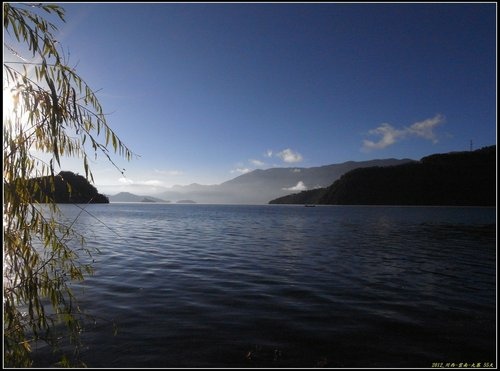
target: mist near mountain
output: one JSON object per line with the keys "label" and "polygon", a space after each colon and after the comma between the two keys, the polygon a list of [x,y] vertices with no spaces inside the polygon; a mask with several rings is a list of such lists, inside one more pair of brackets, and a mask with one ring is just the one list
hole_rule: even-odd
{"label": "mist near mountain", "polygon": [[300,167],[282,168],[274,168],[263,170],[256,170],[242,175],[218,185],[209,185],[193,184],[185,186],[174,186],[169,190],[156,194],[158,198],[174,202],[185,199],[193,200],[197,203],[212,204],[266,204],[273,199],[302,191],[329,186],[347,172],[357,168],[379,166],[392,166],[414,161],[409,159],[378,159],[374,160],[357,162],[353,161],[317,167],[305,168]]}
{"label": "mist near mountain", "polygon": [[165,200],[155,197],[147,195],[138,195],[128,192],[121,192],[119,193],[108,197],[111,203],[112,202],[167,202],[169,201]]}

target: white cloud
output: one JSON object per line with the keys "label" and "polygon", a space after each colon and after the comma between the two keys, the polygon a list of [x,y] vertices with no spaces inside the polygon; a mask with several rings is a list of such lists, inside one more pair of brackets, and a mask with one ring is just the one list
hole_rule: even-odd
{"label": "white cloud", "polygon": [[404,132],[400,130],[395,129],[389,123],[384,123],[377,128],[369,131],[369,135],[379,135],[383,137],[377,142],[366,140],[363,141],[364,147],[366,149],[382,149],[393,144],[400,138],[404,136]]}
{"label": "white cloud", "polygon": [[145,181],[137,182],[137,184],[145,185],[158,186],[162,186],[163,184],[163,182],[159,180],[147,180]]}
{"label": "white cloud", "polygon": [[159,180],[149,180],[139,181],[135,181],[129,178],[122,177],[118,179],[118,182],[125,185],[137,185],[156,186],[163,186],[163,182]]}
{"label": "white cloud", "polygon": [[253,159],[251,159],[250,162],[251,163],[255,166],[261,167],[266,165],[265,163],[259,160]]}
{"label": "white cloud", "polygon": [[238,169],[234,169],[229,172],[233,173],[237,173],[244,174],[251,172],[252,170],[248,168],[236,168]]}
{"label": "white cloud", "polygon": [[118,182],[124,184],[134,184],[134,181],[131,179],[126,178],[122,177],[118,179]]}
{"label": "white cloud", "polygon": [[265,156],[269,158],[272,157],[273,153],[273,151],[271,150],[267,150]]}
{"label": "white cloud", "polygon": [[437,114],[435,117],[427,119],[423,121],[415,123],[402,129],[397,129],[387,123],[383,123],[378,127],[368,132],[368,134],[381,136],[380,141],[363,140],[363,149],[366,150],[383,149],[409,136],[413,136],[420,137],[424,139],[431,140],[434,144],[438,141],[437,136],[433,130],[438,125],[444,122],[444,118],[441,114]]}
{"label": "white cloud", "polygon": [[301,154],[297,152],[295,152],[288,148],[276,154],[279,157],[285,162],[288,163],[294,163],[302,161],[303,158]]}
{"label": "white cloud", "polygon": [[436,126],[444,122],[444,117],[439,114],[434,117],[423,121],[412,124],[408,129],[408,134],[414,135],[430,140],[434,143],[438,143],[437,137],[433,130]]}
{"label": "white cloud", "polygon": [[307,188],[304,183],[303,181],[299,181],[295,186],[287,188],[283,188],[283,190],[292,191],[303,191],[307,190]]}

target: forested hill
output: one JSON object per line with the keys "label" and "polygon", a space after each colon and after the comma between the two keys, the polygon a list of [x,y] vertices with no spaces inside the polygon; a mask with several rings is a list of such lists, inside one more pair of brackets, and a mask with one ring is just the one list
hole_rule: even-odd
{"label": "forested hill", "polygon": [[418,162],[409,163],[395,166],[360,168],[348,172],[328,187],[304,192],[279,198],[271,201],[272,204],[320,204],[343,205],[445,205],[468,206],[496,206],[496,145],[470,152],[455,152],[431,155],[423,158]]}
{"label": "forested hill", "polygon": [[32,202],[46,203],[50,202],[63,203],[109,203],[108,197],[99,193],[96,188],[89,183],[86,178],[82,176],[69,171],[62,171],[54,177],[54,187],[51,186],[50,176],[34,178],[30,180],[33,191],[32,193],[33,197]]}

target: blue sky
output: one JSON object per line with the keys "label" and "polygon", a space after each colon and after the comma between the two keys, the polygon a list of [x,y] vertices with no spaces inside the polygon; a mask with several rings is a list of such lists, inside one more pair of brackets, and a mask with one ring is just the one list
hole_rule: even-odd
{"label": "blue sky", "polygon": [[211,184],[220,183],[257,168],[284,167],[312,167],[353,160],[358,161],[379,158],[419,158],[434,153],[467,150],[472,139],[474,149],[496,143],[496,4],[404,4],[318,4],[164,3],[64,3],[67,23],[59,26],[58,38],[70,54],[70,64],[78,63],[77,70],[95,90],[101,89],[98,95],[109,117],[107,122],[139,157],[129,163],[113,157],[126,171],[126,179],[102,158],[92,165],[97,188],[109,194],[126,189],[126,184],[161,186],[192,183]]}

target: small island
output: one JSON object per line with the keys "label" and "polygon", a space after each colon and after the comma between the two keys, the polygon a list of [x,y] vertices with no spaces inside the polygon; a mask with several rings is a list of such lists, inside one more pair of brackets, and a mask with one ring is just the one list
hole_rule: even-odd
{"label": "small island", "polygon": [[31,203],[52,203],[52,202],[64,204],[71,203],[77,204],[98,203],[109,203],[108,197],[102,194],[98,193],[97,189],[84,177],[69,171],[62,171],[54,176],[46,176],[29,179],[29,186],[32,191]]}
{"label": "small island", "polygon": [[180,200],[175,203],[182,204],[196,204],[196,202],[192,200]]}

